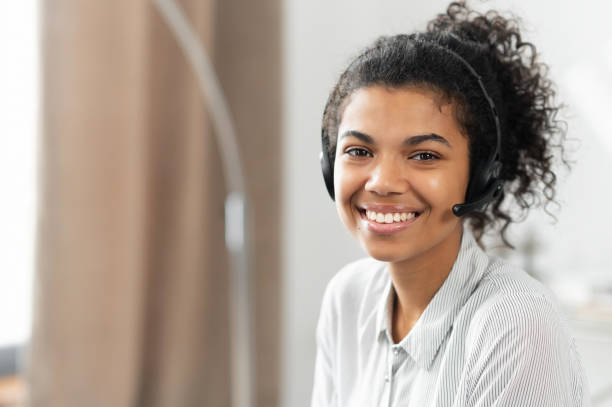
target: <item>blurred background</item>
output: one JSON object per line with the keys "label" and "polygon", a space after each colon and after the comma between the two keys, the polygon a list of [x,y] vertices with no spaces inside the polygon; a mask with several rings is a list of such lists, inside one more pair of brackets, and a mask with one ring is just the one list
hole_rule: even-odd
{"label": "blurred background", "polygon": [[[379,35],[423,29],[427,21],[447,7],[447,1],[285,0],[188,0],[174,1],[192,32],[192,50],[205,50],[216,75],[205,80],[200,74],[207,63],[190,57],[187,42],[157,2],[145,0],[92,2],[23,0],[0,3],[0,124],[1,128],[0,273],[0,407],[17,406],[273,406],[296,407],[309,405],[315,354],[314,332],[324,286],[341,266],[365,254],[344,230],[323,185],[319,164],[321,113],[329,91],[349,59]],[[510,230],[516,251],[500,250],[492,237],[488,241],[491,251],[521,266],[552,289],[567,310],[590,381],[594,406],[612,406],[612,226],[610,177],[612,173],[612,29],[608,20],[612,6],[604,0],[579,3],[568,0],[526,2],[497,0],[471,2],[478,9],[510,10],[522,17],[524,38],[535,43],[558,86],[558,100],[564,102],[573,171],[559,170],[559,209],[550,208],[559,220],[555,223],[541,210]],[[244,177],[239,202],[246,206],[227,217],[238,235],[229,234],[225,219],[227,193],[238,191],[227,173],[233,169]],[[225,160],[223,144],[235,134],[240,160]],[[219,125],[219,104],[227,107],[231,127]],[[222,91],[220,100],[201,92],[215,86]],[[226,242],[238,242],[230,252]]]}

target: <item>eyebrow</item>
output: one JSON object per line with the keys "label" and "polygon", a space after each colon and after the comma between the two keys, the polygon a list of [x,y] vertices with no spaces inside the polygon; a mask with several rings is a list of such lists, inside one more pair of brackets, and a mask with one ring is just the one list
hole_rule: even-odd
{"label": "eyebrow", "polygon": [[[443,137],[439,135],[434,133],[429,133],[431,134],[417,135],[408,137],[401,143],[407,146],[414,146],[427,141],[431,141],[438,142],[452,148],[449,142]],[[375,144],[374,140],[371,136],[361,132],[354,130],[348,130],[341,134],[340,140],[344,138],[349,136],[354,137],[360,140],[365,143],[371,144]]]}

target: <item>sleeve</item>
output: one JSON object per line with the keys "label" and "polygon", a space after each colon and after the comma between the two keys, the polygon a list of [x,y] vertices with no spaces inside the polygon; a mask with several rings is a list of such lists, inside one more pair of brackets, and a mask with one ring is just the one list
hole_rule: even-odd
{"label": "sleeve", "polygon": [[549,406],[554,407],[587,405],[587,401],[577,401],[575,385],[576,367],[572,356],[575,349],[560,313],[545,296],[533,294],[513,294],[494,301],[475,320],[474,328],[468,335],[468,368],[470,380],[468,380],[467,405],[476,407],[495,406]]}
{"label": "sleeve", "polygon": [[316,331],[316,345],[317,349],[316,354],[313,389],[311,403],[311,407],[337,407],[337,397],[334,373],[335,337],[335,332],[337,327],[332,297],[333,295],[332,281],[328,285],[324,295],[323,299]]}

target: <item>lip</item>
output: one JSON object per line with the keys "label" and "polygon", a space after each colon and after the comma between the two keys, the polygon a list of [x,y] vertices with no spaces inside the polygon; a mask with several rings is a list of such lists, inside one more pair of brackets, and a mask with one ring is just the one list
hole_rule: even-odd
{"label": "lip", "polygon": [[357,206],[360,211],[366,211],[364,210],[373,211],[379,213],[394,213],[411,212],[415,212],[421,214],[422,210],[416,208],[403,205],[395,205],[373,204],[363,204]]}
{"label": "lip", "polygon": [[[360,220],[367,230],[378,234],[387,235],[391,235],[402,231],[411,226],[415,222],[420,218],[417,216],[403,222],[385,223],[378,223],[367,218],[365,211],[365,209],[359,211],[360,213],[361,220]],[[390,210],[385,212],[381,211],[379,212],[383,213],[398,212],[402,212],[402,211],[395,209],[392,211]],[[420,211],[413,210],[411,211],[402,210],[405,212],[416,212],[420,214]],[[372,210],[377,211],[372,206],[368,206],[368,210]],[[388,205],[386,208],[390,208]]]}

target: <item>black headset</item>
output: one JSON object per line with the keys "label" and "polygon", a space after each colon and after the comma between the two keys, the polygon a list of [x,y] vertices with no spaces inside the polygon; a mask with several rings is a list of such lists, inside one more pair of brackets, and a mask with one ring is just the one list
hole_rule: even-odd
{"label": "black headset", "polygon": [[[500,155],[501,151],[501,130],[499,118],[494,102],[487,92],[480,76],[466,60],[454,51],[436,43],[429,43],[451,54],[465,66],[476,79],[489,105],[495,123],[497,140],[495,149],[485,162],[475,164],[466,193],[466,202],[453,205],[452,211],[458,218],[468,213],[484,209],[487,204],[499,197],[503,189],[503,182],[498,178],[502,167]],[[323,137],[325,129],[322,128],[322,151],[319,155],[324,179],[327,190],[332,200],[335,200],[333,166],[331,155],[329,151],[328,137]]]}

